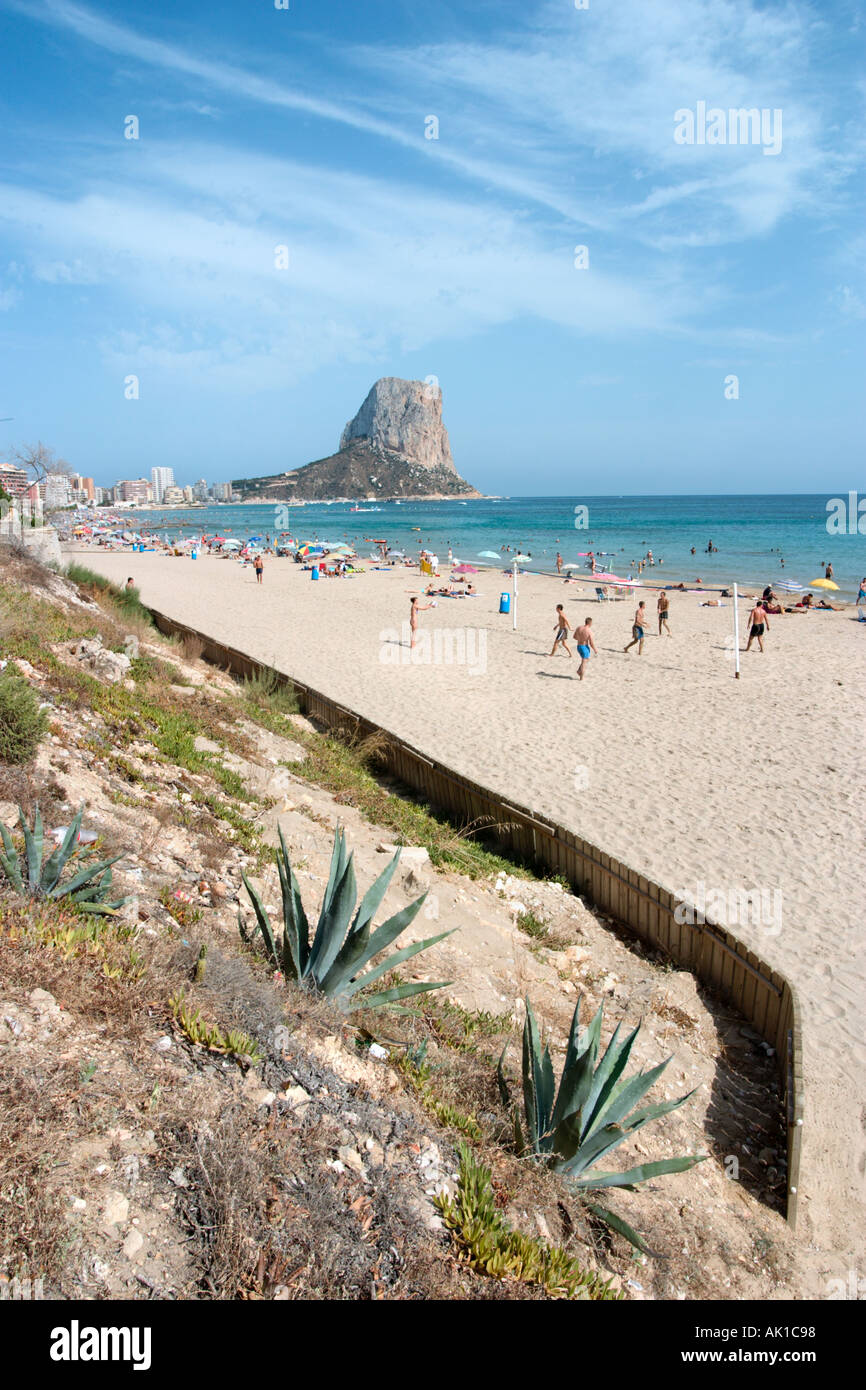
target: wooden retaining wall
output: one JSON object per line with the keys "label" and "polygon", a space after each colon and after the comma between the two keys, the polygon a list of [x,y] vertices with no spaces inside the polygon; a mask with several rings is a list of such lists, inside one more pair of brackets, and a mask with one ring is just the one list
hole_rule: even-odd
{"label": "wooden retaining wall", "polygon": [[[791,983],[722,927],[709,921],[691,923],[676,896],[587,840],[527,808],[507,800],[432,759],[409,744],[301,682],[279,672],[277,676],[295,689],[302,712],[333,730],[360,738],[385,734],[384,763],[389,773],[461,824],[476,822],[508,852],[562,876],[599,908],[698,977],[715,996],[732,1004],[776,1051],[787,1114],[787,1219],[792,1228],[796,1222],[803,1120],[803,1084],[800,1004]],[[204,658],[243,677],[269,669],[264,663],[151,609],[157,627],[166,634],[195,637],[204,645]]]}

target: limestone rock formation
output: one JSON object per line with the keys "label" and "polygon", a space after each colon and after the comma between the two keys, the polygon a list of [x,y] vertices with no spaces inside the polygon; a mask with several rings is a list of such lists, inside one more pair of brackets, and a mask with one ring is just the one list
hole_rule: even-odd
{"label": "limestone rock formation", "polygon": [[389,377],[376,381],[356,415],[344,428],[337,453],[281,475],[234,480],[231,486],[248,500],[256,499],[309,501],[314,500],[408,498],[460,496],[465,498],[482,496],[457,473],[442,416],[442,393],[437,384]]}
{"label": "limestone rock formation", "polygon": [[385,450],[432,469],[444,468],[456,473],[447,432],[442,421],[442,391],[436,384],[385,377],[374,384],[356,415],[345,427],[340,442],[340,451],[356,440],[365,440],[374,450]]}

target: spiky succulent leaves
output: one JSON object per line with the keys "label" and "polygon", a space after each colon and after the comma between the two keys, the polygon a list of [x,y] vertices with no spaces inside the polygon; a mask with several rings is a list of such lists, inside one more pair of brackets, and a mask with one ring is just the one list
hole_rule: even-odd
{"label": "spiky succulent leaves", "polygon": [[282,897],[284,924],[282,947],[283,970],[287,977],[300,981],[307,972],[310,953],[308,921],[302,903],[299,887],[292,869],[282,830],[279,826],[280,851],[277,858]]}
{"label": "spiky succulent leaves", "polygon": [[636,1248],[643,1253],[652,1256],[656,1253],[652,1250],[638,1233],[628,1223],[608,1209],[594,1203],[586,1202],[587,1209],[595,1216],[625,1238]]}
{"label": "spiky succulent leaves", "polygon": [[64,868],[77,843],[84,810],[83,805],[76,814],[71,823],[62,842],[55,850],[43,867],[42,874],[42,891],[48,895],[57,885]]}
{"label": "spiky succulent leaves", "polygon": [[262,934],[267,952],[277,967],[280,963],[277,953],[275,940],[269,917],[259,895],[251,884],[244,871],[242,869],[242,879],[251,900],[256,917],[257,925]]}
{"label": "spiky succulent leaves", "polygon": [[319,987],[336,959],[348,935],[357,896],[357,887],[352,853],[343,860],[342,871],[336,881],[326,911],[324,904],[317,928],[308,964],[308,973]]}
{"label": "spiky succulent leaves", "polygon": [[583,1117],[583,1135],[589,1134],[604,1113],[608,1103],[614,1094],[631,1053],[640,1025],[637,1025],[622,1043],[618,1043],[620,1025],[617,1025],[600,1064],[595,1072],[589,1094],[581,1109]]}
{"label": "spiky succulent leaves", "polygon": [[583,1129],[586,1136],[595,1132],[602,1126],[619,1125],[639,1101],[646,1095],[668,1066],[670,1058],[666,1058],[662,1063],[646,1072],[642,1071],[629,1078],[619,1081],[613,1088],[603,1106],[598,1107],[591,1127]]}
{"label": "spiky succulent leaves", "polygon": [[497,1067],[497,1082],[500,1098],[506,1111],[510,1110],[511,1102],[510,1091],[504,1069],[504,1063],[508,1048],[508,1042],[506,1042],[499,1059]]}
{"label": "spiky succulent leaves", "polygon": [[[579,1024],[579,1014],[581,1002],[579,998],[573,1015],[565,1061],[558,1093],[551,1120],[552,1128],[555,1132],[573,1116],[579,1116],[592,1090],[594,1071],[599,1051],[603,1011],[604,1006],[600,1006],[587,1029],[581,1030]],[[559,1149],[555,1138],[548,1148]]]}
{"label": "spiky succulent leaves", "polygon": [[621,1124],[612,1124],[595,1131],[589,1138],[569,1149],[566,1144],[556,1153],[561,1154],[562,1161],[556,1165],[560,1171],[567,1173],[581,1186],[597,1186],[598,1170],[587,1172],[589,1165],[597,1161],[652,1120],[670,1113],[686,1102],[695,1092],[691,1091],[685,1095],[670,1101],[656,1103],[636,1112]]}
{"label": "spiky succulent leaves", "polygon": [[555,1094],[555,1082],[549,1049],[546,1045],[542,1051],[538,1026],[527,996],[526,1001],[526,1017],[524,1026],[522,1063],[524,1104],[530,1148],[537,1153],[550,1152],[552,1140],[550,1126]]}
{"label": "spiky succulent leaves", "polygon": [[[449,981],[439,982],[408,984],[397,986],[374,994],[370,996],[362,996],[354,1007],[375,1008],[387,1005],[408,997],[446,987],[453,982]],[[433,938],[427,945],[441,938]]]}
{"label": "spiky succulent leaves", "polygon": [[687,1171],[705,1159],[709,1155],[689,1155],[642,1164],[623,1172],[600,1173],[596,1172],[588,1174],[574,1183],[576,1188],[589,1187],[596,1189],[616,1187],[634,1190],[638,1184],[662,1175]]}
{"label": "spiky succulent leaves", "polygon": [[20,862],[18,854],[6,825],[0,822],[0,834],[2,838],[5,852],[0,857],[0,863],[7,878],[17,892],[24,893],[24,887]]}
{"label": "spiky succulent leaves", "polygon": [[321,906],[319,925],[329,912],[333,896],[338,883],[344,874],[347,857],[344,832],[342,827],[339,823],[336,827],[329,872],[329,876]]}
{"label": "spiky succulent leaves", "polygon": [[[356,939],[366,936],[363,951],[350,978],[341,985],[339,992],[349,997],[384,974],[401,960],[405,959],[427,945],[451,933],[446,932],[414,947],[410,947],[389,957],[387,961],[365,976],[359,974],[369,961],[395,941],[416,917],[425,899],[425,894],[390,917],[369,935],[359,932]],[[335,992],[329,988],[329,994]]]}
{"label": "spiky succulent leaves", "polygon": [[[353,921],[350,931],[333,964],[322,981],[321,987],[326,994],[335,995],[341,992],[376,951],[370,951],[370,929],[373,917],[384,897],[396,867],[399,857],[399,850],[391,862],[366,892]],[[384,946],[391,942],[385,941]]]}
{"label": "spiky succulent leaves", "polygon": [[[449,930],[403,948],[393,953],[377,966],[366,973],[355,977],[340,993],[342,997],[348,999],[355,995],[359,990],[364,989],[400,964],[452,934]],[[412,987],[413,992],[423,992],[429,987]],[[436,988],[443,987],[436,984]]]}
{"label": "spiky succulent leaves", "polygon": [[32,833],[27,824],[22,809],[19,805],[19,820],[24,836],[28,869],[28,877],[30,894],[35,896],[41,889],[41,876],[44,840],[44,831],[41,815],[37,806],[34,819],[34,828]]}
{"label": "spiky succulent leaves", "polygon": [[110,859],[93,865],[89,865],[83,868],[69,881],[57,884],[46,896],[50,899],[57,900],[72,896],[73,901],[77,899],[77,891],[102,874],[123,856],[117,855]]}
{"label": "spiky succulent leaves", "polygon": [[510,1091],[504,1069],[504,1063],[508,1048],[507,1042],[500,1056],[497,1068],[497,1081],[500,1097],[505,1108],[511,1115],[515,1151],[520,1155],[524,1154],[525,1146],[523,1132],[520,1122],[518,1109],[516,1105],[512,1106]]}

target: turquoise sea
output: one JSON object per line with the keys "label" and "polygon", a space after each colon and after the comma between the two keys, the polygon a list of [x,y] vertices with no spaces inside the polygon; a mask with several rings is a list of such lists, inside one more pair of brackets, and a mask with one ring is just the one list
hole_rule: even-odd
{"label": "turquoise sea", "polygon": [[[218,533],[242,539],[288,531],[297,541],[350,540],[362,556],[371,552],[367,538],[380,538],[414,556],[421,545],[436,552],[443,563],[449,548],[458,559],[484,566],[483,551],[498,552],[507,545],[533,557],[525,569],[553,571],[557,549],[565,562],[587,563],[580,552],[606,552],[598,561],[619,576],[627,576],[651,548],[657,564],[643,573],[652,582],[690,582],[699,577],[709,586],[739,583],[754,586],[786,580],[808,586],[831,562],[841,598],[852,599],[866,570],[866,535],[856,532],[858,498],[847,493],[813,495],[625,497],[524,497],[392,503],[359,503],[360,512],[350,502],[289,507],[226,505],[203,509],[130,514],[130,525],[174,537]],[[866,534],[866,496],[860,521]],[[719,550],[707,554],[709,541]]]}

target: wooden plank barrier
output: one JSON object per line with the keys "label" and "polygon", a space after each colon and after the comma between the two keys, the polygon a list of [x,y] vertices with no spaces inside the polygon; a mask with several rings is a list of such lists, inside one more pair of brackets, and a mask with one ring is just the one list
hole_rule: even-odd
{"label": "wooden plank barrier", "polygon": [[[804,1105],[801,1018],[797,993],[789,981],[720,925],[696,913],[688,914],[674,895],[593,844],[538,813],[507,800],[436,761],[369,720],[287,674],[276,671],[277,678],[294,689],[301,711],[333,731],[346,732],[360,739],[384,734],[383,762],[389,773],[461,824],[474,823],[517,858],[563,876],[601,910],[698,977],[715,996],[733,1005],[775,1051],[785,1104],[787,1125],[787,1222],[793,1227],[796,1221]],[[273,668],[156,610],[150,610],[158,628],[167,635],[190,636],[202,644],[204,659],[246,678]]]}

